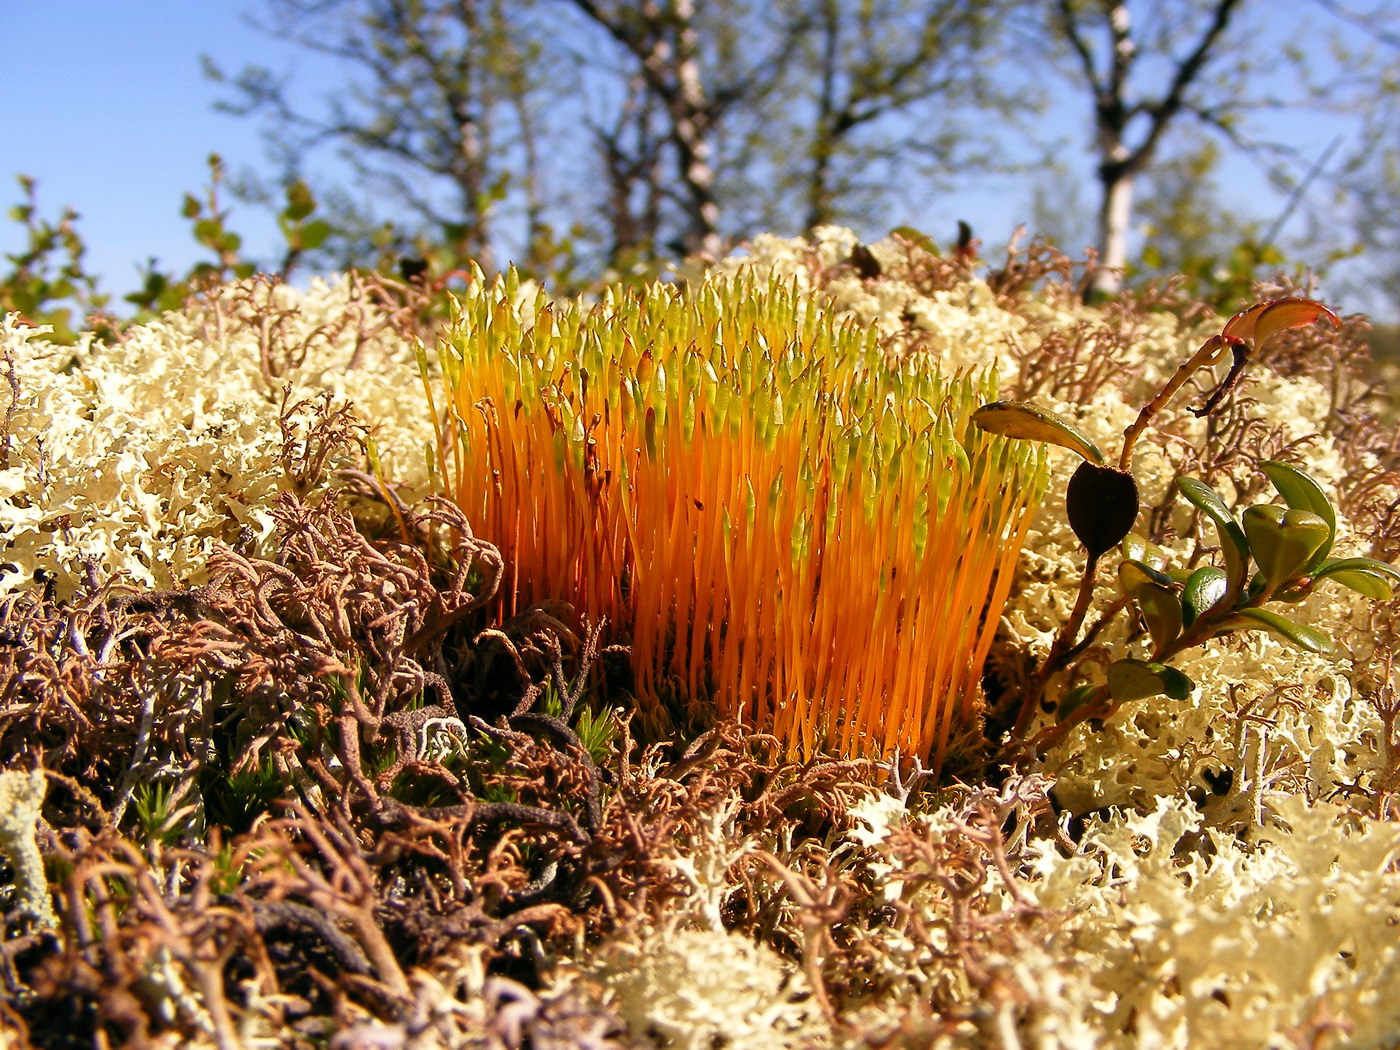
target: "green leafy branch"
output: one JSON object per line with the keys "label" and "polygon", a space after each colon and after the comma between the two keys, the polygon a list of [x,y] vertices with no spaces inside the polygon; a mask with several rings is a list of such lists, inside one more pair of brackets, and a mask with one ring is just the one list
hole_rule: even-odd
{"label": "green leafy branch", "polygon": [[[19,175],[23,200],[9,210],[9,218],[24,227],[26,244],[23,250],[3,257],[9,269],[0,269],[0,314],[16,311],[27,325],[52,325],[54,341],[74,343],[85,322],[107,338],[120,322],[102,312],[111,298],[99,290],[97,277],[85,268],[87,245],[77,227],[78,213],[69,207],[55,221],[40,217],[34,179]],[[230,213],[222,198],[226,165],[216,153],[207,158],[211,180],[201,196],[185,193],[180,212],[190,223],[193,237],[211,256],[195,263],[183,277],[160,270],[153,258],[144,269],[140,288],[121,298],[136,308],[135,322],[152,314],[180,308],[186,299],[212,284],[247,278],[257,271],[258,265],[243,254],[243,238],[229,226]],[[305,182],[298,180],[285,187],[285,203],[276,216],[285,246],[278,275],[285,279],[306,254],[318,249],[337,231],[316,213],[318,204]]]}
{"label": "green leafy branch", "polygon": [[[1153,419],[1196,372],[1232,358],[1227,374],[1195,414],[1205,416],[1235,387],[1263,344],[1280,331],[1326,319],[1339,324],[1334,312],[1314,301],[1291,297],[1257,304],[1237,314],[1178,369],[1125,432],[1118,466],[1109,465],[1098,446],[1077,428],[1043,407],[1019,402],[997,402],[980,408],[972,419],[984,429],[1014,438],[1043,441],[1066,447],[1084,458],[1066,487],[1067,520],[1088,554],[1072,612],[1025,689],[1006,747],[1008,757],[1040,754],[1064,739],[1074,727],[1091,718],[1107,718],[1124,703],[1160,694],[1184,701],[1195,686],[1188,676],[1169,662],[1179,654],[1236,631],[1261,630],[1311,652],[1330,653],[1334,644],[1324,633],[1264,607],[1272,602],[1298,603],[1327,579],[1375,600],[1390,600],[1400,571],[1373,558],[1329,559],[1337,528],[1336,509],[1317,482],[1299,469],[1273,460],[1260,465],[1286,505],[1262,504],[1248,507],[1237,517],[1215,491],[1196,478],[1176,478],[1178,491],[1213,522],[1219,536],[1223,565],[1173,570],[1162,548],[1130,533],[1140,508],[1137,482],[1130,470],[1134,447]],[[1058,707],[1054,723],[1026,739],[1050,681],[1085,650],[1109,615],[1130,605],[1151,640],[1147,658],[1122,658],[1108,666],[1105,681],[1072,689]],[[1095,628],[1082,630],[1094,597],[1100,559],[1117,546],[1122,556],[1117,575],[1120,596]]]}
{"label": "green leafy branch", "polygon": [[54,340],[66,343],[76,342],[77,330],[72,307],[76,306],[84,316],[104,306],[108,298],[99,292],[97,278],[86,269],[83,258],[87,248],[76,228],[78,213],[71,208],[66,208],[56,222],[41,218],[38,213],[36,183],[30,176],[18,175],[18,180],[25,199],[9,210],[9,218],[23,226],[27,243],[22,251],[4,256],[11,268],[0,274],[0,313],[17,312],[27,323],[52,325]]}

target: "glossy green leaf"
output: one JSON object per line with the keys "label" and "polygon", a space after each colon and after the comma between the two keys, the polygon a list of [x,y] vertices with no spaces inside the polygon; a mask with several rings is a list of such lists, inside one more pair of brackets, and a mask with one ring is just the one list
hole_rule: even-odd
{"label": "glossy green leaf", "polygon": [[1297,623],[1269,610],[1260,608],[1245,608],[1238,611],[1222,625],[1228,629],[1263,629],[1300,648],[1312,652],[1329,655],[1335,650],[1330,637],[1316,629]]}
{"label": "glossy green leaf", "polygon": [[1372,600],[1387,601],[1392,600],[1394,593],[1391,582],[1382,576],[1368,572],[1356,570],[1340,570],[1323,576]]}
{"label": "glossy green leaf", "polygon": [[1107,672],[1107,681],[1111,695],[1115,701],[1122,703],[1157,695],[1166,695],[1173,699],[1185,700],[1195,685],[1185,674],[1176,669],[1161,663],[1130,659],[1122,659],[1110,665]]}
{"label": "glossy green leaf", "polygon": [[1178,488],[1187,499],[1209,517],[1215,525],[1225,561],[1229,595],[1238,595],[1242,590],[1247,576],[1249,557],[1249,544],[1244,532],[1220,496],[1207,485],[1194,478],[1177,478],[1176,483]]}
{"label": "glossy green leaf", "polygon": [[1066,692],[1059,702],[1056,709],[1056,715],[1058,719],[1062,720],[1072,713],[1090,699],[1097,691],[1099,687],[1092,685],[1080,685]]}
{"label": "glossy green leaf", "polygon": [[1332,547],[1336,532],[1336,512],[1327,494],[1313,478],[1294,467],[1277,461],[1265,461],[1260,464],[1260,468],[1268,477],[1290,508],[1309,511],[1317,515],[1327,523],[1329,530],[1327,538],[1310,560],[1305,571],[1310,573],[1322,564]]}
{"label": "glossy green leaf", "polygon": [[1160,652],[1180,635],[1183,624],[1183,610],[1181,602],[1174,589],[1153,583],[1148,583],[1138,588],[1134,596],[1156,650]]}
{"label": "glossy green leaf", "polygon": [[1135,560],[1121,562],[1118,572],[1120,587],[1125,596],[1132,598],[1142,586],[1149,584],[1170,588],[1173,582],[1171,577],[1148,564]]}
{"label": "glossy green leaf", "polygon": [[1190,627],[1203,615],[1216,607],[1225,597],[1228,590],[1228,579],[1225,572],[1214,566],[1203,566],[1191,573],[1184,585],[1181,598],[1184,627]]}
{"label": "glossy green leaf", "polygon": [[1308,510],[1286,509],[1271,505],[1258,505],[1247,508],[1242,516],[1242,523],[1255,561],[1271,589],[1282,587],[1286,582],[1304,573],[1319,548],[1330,540],[1333,529],[1322,517]]}
{"label": "glossy green leaf", "polygon": [[1070,449],[1088,461],[1100,465],[1104,463],[1104,456],[1095,443],[1078,429],[1052,412],[1026,402],[1000,401],[981,406],[971,416],[972,422],[985,431],[1012,438],[1046,442]]}
{"label": "glossy green leaf", "polygon": [[1124,560],[1140,562],[1155,570],[1161,571],[1165,570],[1169,560],[1166,552],[1160,547],[1130,532],[1119,545]]}
{"label": "glossy green leaf", "polygon": [[1334,560],[1324,563],[1314,573],[1314,580],[1330,579],[1365,596],[1376,600],[1387,601],[1393,596],[1395,583],[1400,583],[1400,570],[1385,562],[1364,557]]}
{"label": "glossy green leaf", "polygon": [[1386,562],[1367,557],[1354,557],[1331,561],[1321,566],[1315,574],[1316,577],[1327,577],[1339,571],[1362,571],[1386,577],[1400,584],[1400,569]]}

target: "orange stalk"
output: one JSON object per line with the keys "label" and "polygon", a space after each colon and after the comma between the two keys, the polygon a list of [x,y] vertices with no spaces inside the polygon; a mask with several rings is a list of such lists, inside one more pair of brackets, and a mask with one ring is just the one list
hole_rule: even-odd
{"label": "orange stalk", "polygon": [[788,285],[738,280],[708,284],[691,293],[663,286],[643,296],[615,289],[602,308],[542,301],[518,311],[488,285],[468,290],[442,376],[453,378],[437,428],[438,464],[454,466],[454,494],[481,536],[501,546],[510,565],[502,611],[516,612],[541,599],[566,597],[588,618],[607,617],[612,640],[630,646],[639,704],[699,704],[780,736],[794,756],[827,746],[852,755],[918,750],[941,757],[953,726],[977,717],[980,668],[1045,469],[1034,451],[968,426],[969,413],[991,393],[985,380],[886,369],[874,338],[847,322],[837,323]]}

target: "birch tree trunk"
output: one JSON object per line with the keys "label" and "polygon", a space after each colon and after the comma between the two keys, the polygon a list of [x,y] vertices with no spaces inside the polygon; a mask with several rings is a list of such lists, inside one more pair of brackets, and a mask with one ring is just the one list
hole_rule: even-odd
{"label": "birch tree trunk", "polygon": [[674,46],[674,92],[669,104],[681,184],[685,189],[688,229],[685,238],[687,252],[703,252],[718,258],[722,248],[718,230],[719,211],[714,190],[715,177],[712,162],[711,130],[713,114],[701,74],[693,0],[673,0],[671,14],[676,26],[676,42]]}
{"label": "birch tree trunk", "polygon": [[[1127,0],[1112,0],[1091,6],[1075,0],[1057,0],[1053,27],[1069,46],[1078,66],[1077,75],[1088,89],[1093,102],[1095,146],[1101,195],[1097,229],[1100,266],[1087,290],[1092,297],[1118,293],[1128,256],[1134,178],[1151,164],[1165,131],[1183,111],[1219,125],[1229,105],[1208,110],[1187,97],[1219,47],[1226,28],[1244,0],[1212,0],[1200,12],[1206,24],[1189,51],[1179,59],[1170,53],[1151,56],[1166,61],[1168,76],[1160,93],[1135,97],[1130,81],[1141,56]],[[1107,40],[1107,56],[1100,58],[1090,37],[1101,34]],[[1133,143],[1128,142],[1130,129],[1135,127]]]}
{"label": "birch tree trunk", "polygon": [[713,163],[713,132],[722,109],[705,83],[701,61],[694,0],[646,0],[639,4],[620,3],[607,5],[591,0],[572,0],[573,6],[606,31],[638,64],[646,87],[659,102],[667,120],[666,136],[674,151],[677,193],[686,219],[679,239],[686,252],[720,253],[719,218]]}

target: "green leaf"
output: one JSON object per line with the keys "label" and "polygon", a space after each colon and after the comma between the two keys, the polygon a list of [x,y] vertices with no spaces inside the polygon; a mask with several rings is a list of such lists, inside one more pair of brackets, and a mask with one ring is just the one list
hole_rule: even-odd
{"label": "green leaf", "polygon": [[1243,530],[1219,495],[1207,485],[1195,478],[1176,478],[1177,487],[1188,500],[1208,516],[1215,525],[1226,564],[1228,592],[1231,596],[1237,595],[1242,591],[1247,575],[1250,550],[1248,541]]}
{"label": "green leaf", "polygon": [[1326,562],[1315,571],[1314,580],[1330,579],[1374,600],[1389,601],[1394,593],[1393,583],[1400,583],[1400,571],[1386,562],[1364,557],[1357,557]]}
{"label": "green leaf", "polygon": [[217,244],[223,233],[223,225],[219,219],[202,219],[194,224],[194,234],[197,240],[208,246],[217,248]]}
{"label": "green leaf", "polygon": [[1263,461],[1259,467],[1268,477],[1290,508],[1309,511],[1319,516],[1328,526],[1328,536],[1309,561],[1304,571],[1310,573],[1322,564],[1330,551],[1335,539],[1337,522],[1335,509],[1326,493],[1316,481],[1295,467],[1276,461]]}
{"label": "green leaf", "polygon": [[1183,624],[1183,608],[1175,590],[1151,582],[1140,587],[1134,595],[1156,650],[1160,652],[1180,635]]}
{"label": "green leaf", "polygon": [[911,226],[903,225],[890,230],[890,235],[896,236],[933,255],[938,255],[938,246],[929,236]]}
{"label": "green leaf", "polygon": [[1331,655],[1335,648],[1330,637],[1315,629],[1292,621],[1269,610],[1258,608],[1246,608],[1239,610],[1228,620],[1221,625],[1226,629],[1235,630],[1263,629],[1304,650],[1325,655]]}
{"label": "green leaf", "polygon": [[1131,533],[1125,537],[1119,547],[1124,560],[1140,562],[1157,571],[1165,570],[1169,560],[1166,552],[1159,546]]}
{"label": "green leaf", "polygon": [[1118,575],[1121,589],[1126,597],[1134,597],[1139,588],[1150,583],[1169,588],[1173,584],[1172,578],[1149,564],[1135,560],[1126,560],[1119,565]]}
{"label": "green leaf", "polygon": [[305,225],[301,231],[300,246],[303,250],[310,251],[320,247],[326,240],[332,232],[330,224],[323,220],[313,220]]}
{"label": "green leaf", "polygon": [[1344,586],[1370,599],[1387,602],[1393,598],[1394,592],[1390,581],[1380,575],[1357,570],[1339,570],[1324,577]]}
{"label": "green leaf", "polygon": [[1278,589],[1294,578],[1304,573],[1320,546],[1329,541],[1333,530],[1322,517],[1308,510],[1285,509],[1271,505],[1258,505],[1247,508],[1242,516],[1243,526],[1255,561],[1271,589]]}
{"label": "green leaf", "polygon": [[1130,659],[1116,661],[1108,667],[1107,676],[1110,693],[1114,700],[1121,703],[1157,695],[1166,695],[1172,699],[1185,700],[1195,685],[1188,676],[1176,669],[1161,663]]}
{"label": "green leaf", "polygon": [[1078,686],[1066,692],[1059,702],[1056,708],[1056,717],[1062,720],[1079,708],[1093,696],[1099,687],[1087,684]]}
{"label": "green leaf", "polygon": [[972,414],[971,421],[985,431],[1017,439],[1042,441],[1070,449],[1088,461],[1101,466],[1104,462],[1104,456],[1095,443],[1078,429],[1052,412],[1026,402],[1000,401],[981,406]]}
{"label": "green leaf", "polygon": [[316,203],[312,194],[305,181],[299,179],[287,186],[286,191],[286,199],[287,203],[281,215],[289,221],[295,223],[304,219],[316,209]]}
{"label": "green leaf", "polygon": [[1203,615],[1217,606],[1224,598],[1228,590],[1228,579],[1225,572],[1213,566],[1204,566],[1195,570],[1186,581],[1182,594],[1183,626],[1189,628]]}
{"label": "green leaf", "polygon": [[1315,579],[1329,576],[1338,571],[1362,571],[1386,577],[1400,583],[1400,570],[1386,562],[1367,557],[1355,557],[1331,561],[1321,566],[1315,574]]}

